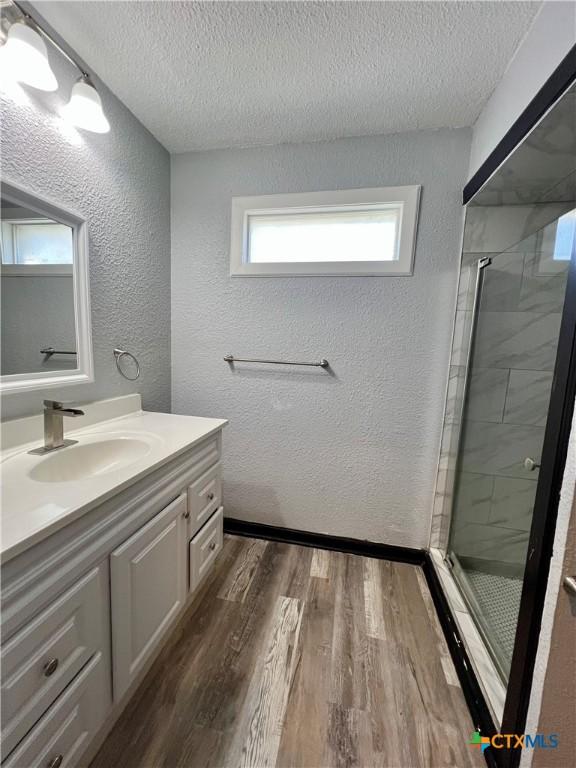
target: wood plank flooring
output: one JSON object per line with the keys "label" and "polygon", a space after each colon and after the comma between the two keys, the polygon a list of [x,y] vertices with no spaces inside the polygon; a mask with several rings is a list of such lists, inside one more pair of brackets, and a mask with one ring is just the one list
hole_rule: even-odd
{"label": "wood plank flooring", "polygon": [[473,728],[422,571],[415,566],[292,545],[227,535],[215,570],[94,759],[90,768],[343,768],[461,768],[485,766],[479,752],[467,744]]}

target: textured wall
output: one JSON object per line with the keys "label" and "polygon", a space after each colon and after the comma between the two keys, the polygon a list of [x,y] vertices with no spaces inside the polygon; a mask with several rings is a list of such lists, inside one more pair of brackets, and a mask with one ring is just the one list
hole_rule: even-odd
{"label": "textured wall", "polygon": [[[446,130],[253,149],[213,151],[172,156],[172,311],[173,411],[230,418],[225,437],[225,502],[227,515],[262,522],[417,547],[427,545],[439,444],[459,259],[462,218],[460,195],[468,160],[469,132]],[[231,196],[418,183],[423,185],[414,274],[410,277],[352,278],[229,278],[229,234]],[[233,371],[221,359],[225,353],[298,359],[329,358],[333,371],[239,365]]]}
{"label": "textured wall", "polygon": [[[79,212],[86,217],[89,229],[90,279],[95,367],[95,383],[88,385],[50,389],[50,395],[67,399],[89,400],[140,391],[146,409],[170,410],[170,192],[169,188],[170,162],[168,153],[109,91],[99,86],[111,127],[110,134],[97,135],[68,128],[58,116],[58,110],[67,100],[77,73],[55,53],[51,59],[61,87],[55,94],[23,89],[10,97],[2,96],[2,177]],[[2,404],[3,419],[39,411],[44,391],[5,395]],[[116,370],[112,350],[116,345],[129,349],[139,357],[142,370],[141,380],[131,383],[122,378]]]}

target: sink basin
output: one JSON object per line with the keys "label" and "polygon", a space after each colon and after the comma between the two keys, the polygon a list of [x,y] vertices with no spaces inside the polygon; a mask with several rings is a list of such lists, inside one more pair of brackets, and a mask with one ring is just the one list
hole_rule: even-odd
{"label": "sink basin", "polygon": [[67,447],[48,455],[28,471],[28,476],[36,482],[55,483],[75,481],[104,475],[126,467],[146,457],[152,451],[153,441],[138,437],[113,437],[81,442],[73,446]]}

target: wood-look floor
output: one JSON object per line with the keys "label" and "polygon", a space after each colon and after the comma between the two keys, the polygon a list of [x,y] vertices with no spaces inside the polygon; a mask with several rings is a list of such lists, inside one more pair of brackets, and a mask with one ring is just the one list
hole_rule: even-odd
{"label": "wood-look floor", "polygon": [[414,566],[286,544],[228,536],[214,572],[93,761],[91,768],[257,768],[267,766],[282,768],[357,766],[367,768],[427,768],[484,766],[480,753],[468,745],[473,728],[421,568]]}

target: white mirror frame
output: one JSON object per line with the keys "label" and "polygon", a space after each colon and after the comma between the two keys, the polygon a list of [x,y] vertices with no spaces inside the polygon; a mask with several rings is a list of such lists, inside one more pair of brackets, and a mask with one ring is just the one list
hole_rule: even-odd
{"label": "white mirror frame", "polygon": [[13,374],[0,376],[0,390],[2,394],[30,391],[52,387],[88,383],[94,380],[90,303],[89,277],[88,237],[86,220],[82,216],[51,201],[8,181],[1,180],[2,197],[21,206],[29,208],[45,216],[72,228],[73,232],[74,261],[73,282],[77,362],[77,368],[59,371]]}

